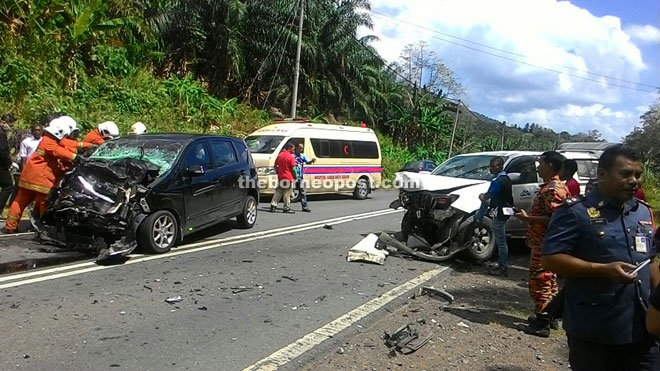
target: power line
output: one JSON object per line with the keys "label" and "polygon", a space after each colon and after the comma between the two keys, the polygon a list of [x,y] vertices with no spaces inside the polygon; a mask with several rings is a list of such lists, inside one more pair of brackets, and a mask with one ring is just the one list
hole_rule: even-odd
{"label": "power line", "polygon": [[[640,91],[645,92],[655,92],[622,85],[614,84],[610,82],[593,79],[587,77],[576,75],[526,62],[496,54],[468,46],[435,36],[433,38],[475,51],[500,58],[533,67],[582,79],[603,84]],[[399,19],[371,10],[370,12],[377,16],[383,17],[407,25],[433,32],[445,36],[465,42],[493,50],[512,55],[524,58],[530,58],[527,56],[512,52],[462,38],[420,25],[414,23]],[[660,89],[660,87],[632,81],[621,79],[614,77],[563,65],[556,65],[560,67],[588,74],[613,80],[646,87],[654,89]]]}
{"label": "power line", "polygon": [[285,23],[278,34],[276,39],[262,63],[257,71],[248,88],[248,90],[251,90],[253,86],[256,81],[261,75],[264,67],[266,63],[279,43],[279,41],[290,21],[293,17],[295,13],[295,2],[292,2],[289,11],[288,9],[289,15],[287,18]]}
{"label": "power line", "polygon": [[[286,53],[289,38],[285,38],[284,46],[282,50],[284,51],[280,54],[280,57],[270,85],[262,107],[262,110],[264,110],[267,104],[269,96],[270,96],[273,86],[281,65],[283,58]],[[302,1],[303,0],[300,1],[301,5],[299,6],[303,6]],[[295,7],[291,8],[295,10]]]}

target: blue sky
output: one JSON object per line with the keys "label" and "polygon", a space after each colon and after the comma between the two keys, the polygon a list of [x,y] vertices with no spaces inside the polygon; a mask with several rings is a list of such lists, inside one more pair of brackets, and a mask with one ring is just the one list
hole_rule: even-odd
{"label": "blue sky", "polygon": [[[596,129],[609,141],[618,141],[639,123],[639,115],[658,99],[658,89],[628,83],[635,82],[656,87],[660,85],[660,2],[653,0],[624,1],[620,0],[578,0],[568,1],[546,0],[372,0],[372,10],[391,16],[393,19],[373,13],[374,30],[364,30],[363,34],[374,34],[381,39],[373,44],[388,61],[395,61],[406,44],[422,40],[427,42],[449,68],[454,71],[467,90],[462,98],[473,109],[496,119],[519,125],[531,122],[573,133]],[[499,58],[456,45],[453,42],[506,57]],[[461,41],[457,37],[506,51],[502,52]],[[504,58],[516,59],[524,63],[517,63]],[[647,92],[614,86],[630,87]]]}

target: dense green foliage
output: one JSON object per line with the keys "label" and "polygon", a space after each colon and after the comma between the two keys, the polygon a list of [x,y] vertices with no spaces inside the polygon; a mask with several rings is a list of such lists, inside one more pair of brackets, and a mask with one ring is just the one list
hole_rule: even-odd
{"label": "dense green foliage", "polygon": [[447,94],[459,95],[470,88],[460,85],[453,73],[423,42],[406,46],[398,63],[386,64],[371,45],[372,36],[358,37],[358,27],[371,27],[368,0],[150,0],[132,1],[110,0],[12,0],[0,2],[0,112],[11,111],[19,118],[19,126],[28,126],[43,112],[58,110],[69,113],[88,129],[100,121],[113,120],[124,130],[135,121],[144,121],[151,131],[208,132],[243,136],[289,110],[300,4],[305,6],[299,97],[299,114],[328,122],[366,122],[380,133],[384,157],[385,175],[389,177],[407,161],[424,158],[440,162],[447,158],[455,118],[457,122],[452,153],[505,149],[547,150],[567,141],[599,140],[598,131],[575,135],[559,133],[532,123],[522,128],[508,126],[462,107],[458,111],[455,101],[447,99]]}

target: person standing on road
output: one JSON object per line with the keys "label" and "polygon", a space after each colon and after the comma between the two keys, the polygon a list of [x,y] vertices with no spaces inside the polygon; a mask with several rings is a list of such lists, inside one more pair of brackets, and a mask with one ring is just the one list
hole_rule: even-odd
{"label": "person standing on road", "polygon": [[527,330],[530,334],[543,337],[549,337],[552,318],[546,313],[546,306],[558,291],[557,277],[555,273],[542,267],[541,260],[541,248],[552,213],[563,203],[569,192],[565,185],[559,178],[559,173],[565,158],[559,153],[552,151],[542,153],[538,160],[537,172],[544,181],[539,190],[538,194],[533,201],[530,215],[524,209],[514,215],[520,219],[528,223],[526,244],[531,250],[529,269],[529,287],[530,295],[535,304],[535,316]]}
{"label": "person standing on road", "polygon": [[598,162],[598,186],[586,196],[567,200],[553,215],[542,250],[542,262],[544,267],[566,278],[563,326],[568,338],[570,366],[574,370],[660,370],[660,360],[657,342],[647,333],[646,318],[650,294],[660,281],[660,273],[653,234],[652,215],[648,205],[632,196],[640,184],[642,169],[639,154],[628,146],[618,145],[606,149]]}
{"label": "person standing on road", "polygon": [[309,160],[304,153],[304,143],[299,143],[295,148],[294,157],[296,161],[297,167],[296,173],[297,177],[296,181],[295,186],[299,193],[303,213],[304,212],[311,212],[308,205],[303,176],[304,172],[304,165],[314,163],[316,160],[316,158]]}
{"label": "person standing on road", "polygon": [[42,139],[42,126],[39,124],[34,124],[31,128],[31,136],[29,136],[22,141],[20,145],[19,153],[21,169],[25,167],[25,165],[29,159],[35,152]]}
{"label": "person standing on road", "polygon": [[510,217],[504,213],[504,208],[513,208],[512,182],[503,169],[504,165],[504,160],[500,157],[495,157],[490,160],[490,171],[495,177],[491,182],[487,192],[479,195],[479,198],[483,205],[478,214],[476,219],[477,223],[481,223],[486,210],[492,210],[495,214],[492,219],[492,225],[498,249],[498,266],[489,270],[489,274],[495,276],[508,276],[508,249],[506,237],[505,224]]}
{"label": "person standing on road", "polygon": [[7,133],[13,126],[16,120],[12,114],[5,114],[0,119],[0,201],[0,215],[2,214],[9,198],[11,197],[14,189],[14,184],[11,172],[12,163],[9,142],[8,143]]}
{"label": "person standing on road", "polygon": [[562,165],[562,169],[560,173],[560,178],[565,184],[569,191],[569,197],[578,197],[580,194],[580,186],[576,179],[574,178],[574,174],[577,172],[578,166],[576,161],[572,159],[566,159]]}
{"label": "person standing on road", "polygon": [[296,161],[293,155],[294,149],[294,145],[291,143],[287,143],[276,159],[275,162],[275,171],[278,176],[278,184],[274,195],[271,202],[270,212],[274,212],[281,198],[283,202],[283,213],[294,213],[290,208],[291,197],[293,186],[295,180],[294,173],[296,165]]}

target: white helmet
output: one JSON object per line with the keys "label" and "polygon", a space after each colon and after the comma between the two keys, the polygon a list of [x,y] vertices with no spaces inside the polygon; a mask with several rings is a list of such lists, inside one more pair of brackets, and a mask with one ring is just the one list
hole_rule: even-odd
{"label": "white helmet", "polygon": [[147,132],[147,129],[145,125],[141,122],[135,122],[131,127],[131,129],[130,133],[133,134],[138,135],[143,134]]}
{"label": "white helmet", "polygon": [[59,122],[64,125],[65,125],[69,128],[69,132],[67,135],[79,130],[77,126],[77,122],[72,118],[69,116],[62,116],[58,118],[57,117],[58,123]]}
{"label": "white helmet", "polygon": [[107,122],[100,123],[98,126],[98,130],[102,137],[106,139],[110,139],[118,137],[120,136],[119,130],[117,126],[114,122],[110,121],[105,121]]}
{"label": "white helmet", "polygon": [[69,116],[63,116],[65,117],[60,117],[53,120],[48,125],[44,130],[48,133],[55,137],[58,141],[62,139],[66,136],[70,134],[69,120],[62,120],[62,118],[67,117],[72,120]]}

